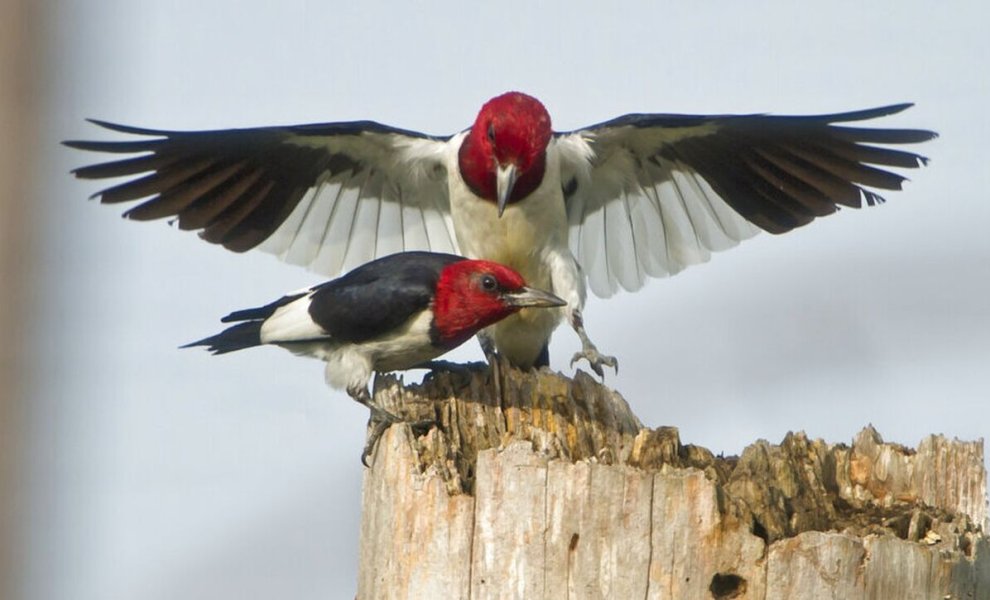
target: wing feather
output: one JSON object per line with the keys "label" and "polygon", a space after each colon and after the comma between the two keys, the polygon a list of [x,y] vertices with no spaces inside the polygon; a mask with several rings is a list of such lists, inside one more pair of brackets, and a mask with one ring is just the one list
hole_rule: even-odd
{"label": "wing feather", "polygon": [[687,186],[692,190],[693,197],[704,198],[708,206],[711,206],[721,229],[732,242],[723,249],[735,246],[738,242],[753,236],[759,231],[757,227],[734,210],[716,193],[705,179],[685,165],[675,172],[684,178]]}
{"label": "wing feather", "polygon": [[640,196],[634,196],[632,204],[632,218],[636,240],[636,255],[642,271],[640,286],[645,282],[645,276],[660,277],[666,274],[665,258],[662,254],[663,247],[654,241],[663,238],[663,225],[659,208],[659,199],[655,190],[652,186],[642,188],[644,193]]}
{"label": "wing feather", "polygon": [[576,131],[556,134],[572,248],[597,295],[606,296],[621,288],[633,291],[642,285],[646,276],[665,276],[709,259],[712,252],[726,249],[762,230],[780,234],[837,211],[838,206],[856,207],[884,201],[876,190],[900,190],[906,178],[889,168],[915,168],[927,164],[926,157],[886,145],[915,144],[937,137],[934,132],[915,129],[885,129],[836,125],[897,114],[911,105],[902,104],[851,112],[812,116],[631,114]]}
{"label": "wing feather", "polygon": [[[316,223],[321,217],[309,218],[317,203],[317,198],[324,194],[331,193],[339,193],[340,185],[331,183],[329,174],[323,174],[317,180],[314,186],[307,191],[289,216],[259,247],[260,250],[276,255],[279,259],[292,264],[309,264],[315,257],[318,247],[318,242],[312,243],[312,248],[306,250],[307,239],[313,237],[302,234],[304,222],[313,228],[317,227]],[[334,201],[324,201],[323,208],[329,213],[323,216],[328,217]],[[327,226],[324,218],[318,239],[323,240],[322,230]],[[332,191],[328,193],[328,186],[333,186]]]}
{"label": "wing feather", "polygon": [[[111,178],[151,172],[166,168],[180,159],[180,157],[173,155],[145,154],[134,158],[77,168],[71,172],[76,176],[83,179],[96,179]],[[91,149],[86,146],[80,149]]]}
{"label": "wing feather", "polygon": [[218,159],[214,157],[203,157],[189,161],[176,161],[149,175],[109,188],[99,193],[101,202],[110,204],[131,201],[147,197],[159,192],[167,192],[178,186],[195,179],[199,175],[217,163]]}
{"label": "wing feather", "polygon": [[258,247],[292,263],[304,265],[329,276],[372,259],[402,250],[428,250],[456,253],[445,176],[446,155],[452,151],[449,137],[433,137],[368,121],[265,128],[186,132],[146,129],[98,121],[92,121],[105,129],[143,139],[120,141],[69,141],[64,144],[81,150],[131,155],[76,169],[73,174],[84,179],[130,178],[94,194],[103,203],[141,202],[124,213],[127,218],[145,220],[176,217],[180,229],[200,230],[202,239],[239,252]]}
{"label": "wing feather", "polygon": [[401,197],[404,250],[421,247],[430,247],[428,233],[424,213],[424,208],[414,203],[407,202],[405,198],[406,194],[400,189],[397,196]]}
{"label": "wing feather", "polygon": [[605,250],[611,278],[624,287],[636,289],[638,280],[638,261],[636,255],[628,203],[628,194],[623,193],[618,202],[609,203],[606,207],[605,214],[606,225],[605,232]]}
{"label": "wing feather", "polygon": [[403,231],[404,227],[403,218],[403,210],[400,199],[392,186],[386,185],[383,180],[381,192],[382,201],[377,204],[378,212],[376,220],[377,236],[374,256],[384,256],[403,251],[404,247]]}
{"label": "wing feather", "polygon": [[343,271],[348,271],[375,258],[375,254],[378,240],[379,210],[380,201],[366,201],[370,198],[375,199],[380,198],[381,190],[379,179],[374,171],[369,171],[366,175],[364,183],[358,191],[353,215],[349,230],[349,238],[347,246],[344,250]]}
{"label": "wing feather", "polygon": [[200,233],[201,237],[208,242],[227,245],[233,243],[232,233],[260,203],[273,186],[273,182],[266,182],[261,180],[261,173],[256,172],[245,175],[219,192],[217,201],[228,207]]}
{"label": "wing feather", "polygon": [[668,259],[667,272],[671,275],[677,273],[686,266],[707,260],[707,252],[702,249],[699,242],[689,214],[686,208],[688,203],[686,198],[682,195],[678,195],[674,200],[661,202],[661,219],[664,226],[664,233],[665,253]]}
{"label": "wing feather", "polygon": [[586,214],[584,222],[581,227],[581,252],[579,256],[579,261],[588,276],[590,287],[595,294],[604,297],[610,296],[612,288],[612,279],[608,270],[607,253],[602,249],[606,248],[605,239],[605,223],[604,210],[600,209]]}
{"label": "wing feather", "polygon": [[[423,208],[423,214],[431,249],[437,252],[459,254],[455,241],[453,223],[450,216],[448,196],[432,195],[432,206],[429,198],[422,198],[427,193],[420,189],[415,190],[417,199]],[[427,210],[428,206],[432,210]]]}
{"label": "wing feather", "polygon": [[[687,201],[685,194],[678,192],[678,200],[691,217],[692,226],[698,234],[699,248],[716,251],[728,248],[735,244],[736,240],[727,232],[727,228],[713,204],[713,198],[706,194],[698,183],[697,178],[678,170],[677,175],[686,179],[685,183],[689,186],[692,191],[690,196],[696,200],[692,202]],[[668,175],[677,186],[672,168]]]}
{"label": "wing feather", "polygon": [[[157,212],[165,207],[174,208],[173,214],[178,213],[180,229],[189,230],[201,229],[214,222],[232,203],[234,196],[216,194],[217,190],[232,180],[236,181],[245,164],[239,162],[207,172],[174,188],[159,195],[157,202],[148,201],[142,205],[150,209],[157,204]],[[126,211],[123,216],[130,218],[139,218],[131,211]],[[244,178],[248,183],[254,180],[253,173]]]}
{"label": "wing feather", "polygon": [[[304,265],[313,265],[319,252],[327,231],[336,201],[343,188],[339,181],[331,181],[327,178],[323,178],[306,193],[284,223],[268,238],[259,246],[261,250],[272,253],[289,264]],[[317,266],[312,266],[316,270],[322,270]]]}
{"label": "wing feather", "polygon": [[646,280],[656,269],[656,265],[650,252],[651,225],[654,230],[658,224],[654,219],[654,214],[650,207],[651,201],[646,195],[631,195],[628,199],[630,222],[632,229],[633,244],[636,258],[636,278],[633,283],[637,288],[642,287]]}
{"label": "wing feather", "polygon": [[315,247],[317,254],[314,264],[318,272],[342,272],[347,249],[351,241],[352,230],[358,202],[359,188],[341,186],[337,198],[332,207],[331,215],[326,220],[320,219],[314,221],[313,225],[318,228],[323,223],[322,233]]}

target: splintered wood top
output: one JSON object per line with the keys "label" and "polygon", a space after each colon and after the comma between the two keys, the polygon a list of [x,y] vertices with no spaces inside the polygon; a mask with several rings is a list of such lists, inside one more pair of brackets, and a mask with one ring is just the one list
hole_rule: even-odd
{"label": "splintered wood top", "polygon": [[379,377],[374,398],[383,408],[421,424],[393,426],[384,434],[364,480],[359,589],[360,598],[713,598],[717,599],[818,598],[990,598],[990,542],[987,537],[986,475],[982,444],[928,436],[914,449],[884,442],[872,427],[865,428],[849,445],[812,440],[802,433],[789,433],[779,445],[757,440],[736,457],[716,456],[703,447],[682,444],[676,427],[644,428],[621,396],[580,371],[573,379],[554,373],[504,370],[499,397],[486,366],[471,366],[432,373],[422,384],[405,387],[395,377]]}

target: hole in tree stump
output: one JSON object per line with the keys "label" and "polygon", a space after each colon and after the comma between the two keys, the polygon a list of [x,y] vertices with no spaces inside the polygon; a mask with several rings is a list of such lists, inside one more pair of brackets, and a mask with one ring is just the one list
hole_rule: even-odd
{"label": "hole in tree stump", "polygon": [[709,589],[713,596],[714,600],[730,600],[738,597],[746,591],[746,580],[738,575],[731,573],[718,573],[713,576]]}

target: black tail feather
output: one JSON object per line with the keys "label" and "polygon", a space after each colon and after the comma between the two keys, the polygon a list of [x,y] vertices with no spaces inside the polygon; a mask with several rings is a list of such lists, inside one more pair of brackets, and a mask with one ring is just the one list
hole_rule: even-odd
{"label": "black tail feather", "polygon": [[181,348],[204,346],[214,355],[226,353],[261,345],[260,333],[262,320],[240,323],[230,327],[218,334],[181,346]]}

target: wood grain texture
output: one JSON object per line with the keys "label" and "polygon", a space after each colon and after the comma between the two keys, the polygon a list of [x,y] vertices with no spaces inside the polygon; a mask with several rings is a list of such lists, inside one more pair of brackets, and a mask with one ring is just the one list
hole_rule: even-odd
{"label": "wood grain texture", "polygon": [[986,479],[982,442],[963,442],[934,435],[923,439],[916,450],[885,442],[868,426],[850,444],[830,444],[793,432],[777,445],[761,440],[746,448],[739,457],[717,457],[704,448],[682,444],[675,428],[644,429],[623,398],[580,372],[573,380],[550,372],[525,373],[509,369],[504,375],[502,398],[495,398],[489,372],[481,366],[432,373],[422,385],[405,387],[393,377],[378,378],[375,399],[390,411],[435,424],[421,427],[394,426],[385,433],[365,479],[358,598],[523,598],[818,599],[990,599],[990,542],[987,537]]}

